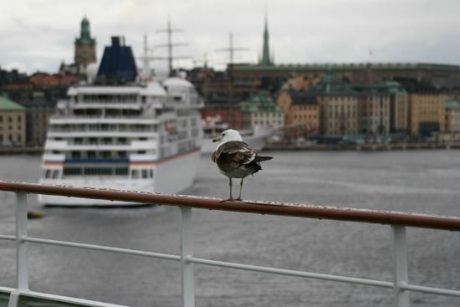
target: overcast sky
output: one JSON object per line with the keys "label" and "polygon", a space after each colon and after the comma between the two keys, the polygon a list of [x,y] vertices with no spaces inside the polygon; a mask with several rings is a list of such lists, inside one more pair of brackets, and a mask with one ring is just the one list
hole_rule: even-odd
{"label": "overcast sky", "polygon": [[[214,50],[228,46],[228,32],[234,32],[235,46],[249,49],[237,53],[237,60],[245,62],[256,62],[261,51],[265,2],[267,3],[271,50],[274,54],[276,63],[347,62],[428,62],[460,64],[460,0],[301,0],[155,0],[0,0],[0,67],[5,68],[15,68],[29,72],[40,70],[56,72],[62,59],[68,63],[73,61],[73,41],[79,34],[80,21],[85,14],[90,18],[92,35],[96,38],[98,59],[102,56],[103,47],[109,44],[111,35],[125,35],[127,44],[133,46],[136,57],[141,55],[142,36],[145,32],[153,46],[165,43],[165,35],[156,31],[165,27],[169,15],[174,27],[185,30],[175,35],[175,41],[189,43],[184,47],[177,48],[175,54],[190,56],[198,63],[202,61],[206,52],[210,64],[223,66],[228,56]],[[156,56],[164,55],[165,49],[157,48],[153,51]],[[183,66],[192,66],[192,60],[183,60],[178,63]]]}

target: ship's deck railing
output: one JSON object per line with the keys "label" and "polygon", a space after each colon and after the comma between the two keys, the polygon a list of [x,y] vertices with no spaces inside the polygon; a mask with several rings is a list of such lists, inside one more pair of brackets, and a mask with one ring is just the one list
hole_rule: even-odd
{"label": "ship's deck railing", "polygon": [[[406,239],[406,227],[414,227],[456,231],[460,231],[460,218],[390,211],[381,211],[323,206],[244,201],[235,201],[221,202],[221,199],[186,196],[131,192],[106,189],[74,188],[62,186],[47,186],[35,184],[0,182],[0,190],[15,192],[17,200],[16,215],[16,235],[0,235],[0,239],[15,241],[17,254],[17,283],[15,288],[0,287],[0,293],[10,294],[9,307],[16,307],[20,297],[32,297],[87,306],[121,306],[117,305],[33,291],[29,289],[27,261],[27,254],[28,243],[62,246],[155,258],[179,262],[181,267],[183,307],[195,306],[195,293],[194,264],[214,266],[299,277],[325,280],[393,289],[395,307],[410,306],[410,291],[460,297],[460,290],[437,288],[412,284],[408,280],[408,273]],[[200,258],[193,256],[192,223],[192,208],[276,215],[382,224],[392,227],[393,251],[394,256],[393,267],[393,281],[386,281],[268,267]],[[27,193],[122,201],[133,203],[170,205],[181,207],[181,247],[179,255],[81,243],[60,241],[27,236]]]}

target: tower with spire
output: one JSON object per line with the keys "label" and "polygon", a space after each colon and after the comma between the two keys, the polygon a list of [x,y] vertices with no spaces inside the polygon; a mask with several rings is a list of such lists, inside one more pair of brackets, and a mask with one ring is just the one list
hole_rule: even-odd
{"label": "tower with spire", "polygon": [[267,14],[267,10],[265,13],[265,19],[263,37],[263,43],[262,56],[260,60],[259,61],[259,65],[261,65],[268,66],[273,65],[273,59],[272,59],[270,54],[269,37],[268,25]]}
{"label": "tower with spire", "polygon": [[90,28],[90,23],[86,15],[81,22],[80,33],[80,37],[77,37],[74,44],[75,48],[74,58],[74,62],[79,72],[83,74],[85,73],[88,64],[96,62],[96,40],[91,37]]}

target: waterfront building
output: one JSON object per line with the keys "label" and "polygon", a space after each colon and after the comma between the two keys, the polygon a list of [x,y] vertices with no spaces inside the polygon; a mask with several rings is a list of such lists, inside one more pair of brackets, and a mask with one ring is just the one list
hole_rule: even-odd
{"label": "waterfront building", "polygon": [[29,99],[17,102],[26,108],[26,144],[29,146],[43,146],[45,142],[47,133],[49,120],[55,110],[56,101],[47,99],[45,91],[34,91]]}
{"label": "waterfront building", "polygon": [[0,146],[24,146],[26,141],[26,111],[24,107],[12,101],[5,97],[0,96]]}
{"label": "waterfront building", "polygon": [[390,95],[386,85],[371,84],[369,85],[364,85],[354,86],[353,89],[359,92],[358,101],[358,133],[368,137],[376,137],[379,135],[388,135],[390,130]]}
{"label": "waterfront building", "polygon": [[284,115],[280,108],[273,99],[272,97],[267,94],[262,94],[260,93],[251,97],[246,101],[240,103],[239,107],[242,114],[243,128],[267,127],[274,128],[279,128],[284,126]]}
{"label": "waterfront building", "polygon": [[17,69],[7,70],[1,68],[1,65],[0,67],[0,89],[4,90],[7,86],[14,84],[18,87],[20,87],[26,84],[28,84],[28,76],[24,73],[19,72]]}
{"label": "waterfront building", "polygon": [[343,136],[356,135],[358,132],[358,114],[357,110],[358,106],[358,96],[351,93],[347,94],[343,93],[330,93],[330,94],[318,96],[318,100],[320,107],[321,134],[327,136]]}
{"label": "waterfront building", "polygon": [[42,72],[38,72],[33,74],[29,77],[29,81],[33,88],[42,90],[43,89],[53,88],[60,87],[64,87],[66,88],[79,82],[79,78],[78,75],[72,74],[51,74]]}
{"label": "waterfront building", "polygon": [[439,93],[409,93],[409,131],[411,136],[416,137],[421,136],[426,137],[430,136],[434,133],[444,132],[445,124],[445,111],[444,102],[447,98],[446,95]]}
{"label": "waterfront building", "polygon": [[408,130],[408,94],[406,90],[397,82],[393,81],[387,81],[386,85],[390,94],[390,133],[400,133],[407,134]]}
{"label": "waterfront building", "polygon": [[295,140],[299,138],[312,136],[319,133],[320,121],[320,112],[318,102],[316,96],[310,95],[307,91],[287,90],[283,90],[279,95],[277,99],[277,103],[283,111],[285,116],[284,135],[288,140]]}
{"label": "waterfront building", "polygon": [[316,80],[309,79],[308,77],[301,75],[297,76],[295,76],[290,78],[285,82],[281,88],[281,90],[285,90],[283,91],[289,90],[302,91],[306,91],[310,89],[314,84],[316,84],[321,81],[320,79]]}
{"label": "waterfront building", "polygon": [[460,139],[460,102],[456,100],[450,99],[444,100],[445,114],[445,123],[444,132],[451,135],[454,139]]}
{"label": "waterfront building", "polygon": [[88,64],[95,63],[96,61],[96,40],[91,37],[90,27],[90,23],[87,17],[84,17],[81,22],[80,29],[80,36],[75,39],[74,46],[75,47],[74,54],[74,63],[78,70],[79,74],[85,74]]}
{"label": "waterfront building", "polygon": [[320,108],[320,131],[323,136],[348,136],[358,134],[358,101],[359,93],[352,87],[350,83],[343,80],[334,78],[332,68],[329,68],[328,73],[324,79],[313,87],[309,92],[312,95],[317,96],[317,100]]}
{"label": "waterfront building", "polygon": [[456,88],[460,82],[460,66],[429,63],[339,63],[331,64],[325,63],[270,65],[261,65],[260,63],[256,65],[235,65],[232,70],[235,81],[239,82],[267,84],[279,84],[292,77],[301,75],[311,80],[320,79],[325,77],[329,68],[333,69],[338,79],[347,80],[354,84],[374,82],[378,83],[395,80],[402,78],[431,83],[438,88]]}

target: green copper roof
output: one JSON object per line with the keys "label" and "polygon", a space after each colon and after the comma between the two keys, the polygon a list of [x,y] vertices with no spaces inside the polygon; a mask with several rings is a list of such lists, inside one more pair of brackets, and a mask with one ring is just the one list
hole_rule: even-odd
{"label": "green copper roof", "polygon": [[281,112],[281,110],[272,97],[262,94],[251,96],[248,100],[240,103],[240,108],[241,112],[247,113],[266,112]]}
{"label": "green copper roof", "polygon": [[388,91],[392,94],[398,95],[407,94],[407,91],[403,88],[401,84],[395,81],[387,81],[386,84],[387,88],[388,86]]}
{"label": "green copper roof", "polygon": [[0,96],[0,110],[13,111],[24,110],[26,109],[22,106],[6,98],[7,97]]}
{"label": "green copper roof", "polygon": [[91,37],[90,28],[90,23],[87,17],[85,16],[82,20],[81,22],[80,37],[75,40],[77,42],[75,43],[86,44],[94,44],[95,42],[94,38]]}

